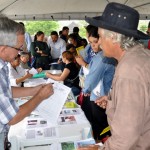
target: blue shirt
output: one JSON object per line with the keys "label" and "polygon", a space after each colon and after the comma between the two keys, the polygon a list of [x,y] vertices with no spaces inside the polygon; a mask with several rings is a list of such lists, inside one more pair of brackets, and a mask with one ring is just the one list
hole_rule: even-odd
{"label": "blue shirt", "polygon": [[7,123],[15,116],[19,109],[12,97],[12,93],[9,79],[8,74],[8,69],[7,65],[4,61],[0,59],[0,133],[5,132],[8,126]]}
{"label": "blue shirt", "polygon": [[[83,58],[85,62],[89,64],[92,59],[96,54],[95,53],[92,49],[91,45],[89,44],[84,48],[86,49],[84,49],[86,53],[86,57],[84,58]],[[79,73],[79,77],[80,76],[84,75],[82,66]]]}
{"label": "blue shirt", "polygon": [[94,55],[95,57],[95,53],[92,49],[91,45],[89,44],[85,47],[86,57],[83,59],[89,64],[93,57]]}
{"label": "blue shirt", "polygon": [[110,89],[112,82],[113,77],[115,70],[115,63],[114,59],[104,57],[102,51],[99,51],[96,56],[94,56],[89,65],[89,74],[86,76],[83,91],[83,93],[91,93],[90,100],[93,101],[97,99],[99,97],[93,93],[93,89],[97,86],[100,81],[102,82],[100,89],[99,93],[101,97],[102,96],[107,95]]}

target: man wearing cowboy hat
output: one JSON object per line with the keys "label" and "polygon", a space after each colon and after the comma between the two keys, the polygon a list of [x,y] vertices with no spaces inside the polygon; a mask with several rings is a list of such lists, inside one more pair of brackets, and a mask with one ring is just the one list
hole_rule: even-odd
{"label": "man wearing cowboy hat", "polygon": [[[103,150],[150,150],[150,141],[149,143],[150,135],[150,52],[141,45],[138,41],[138,39],[146,39],[150,38],[149,36],[137,30],[139,19],[139,13],[135,10],[125,5],[120,4],[116,3],[109,3],[106,7],[102,15],[102,16],[91,18],[86,18],[86,21],[90,24],[99,27],[98,31],[99,35],[99,42],[103,51],[105,56],[109,57],[113,57],[118,60],[118,65],[117,65],[112,85],[112,88],[110,92],[110,96],[106,96],[99,99],[96,103],[102,107],[107,109],[106,111],[108,120],[111,130],[112,135],[107,140],[104,145]],[[90,148],[81,148],[83,149],[90,150]],[[91,149],[95,149],[92,146]]]}

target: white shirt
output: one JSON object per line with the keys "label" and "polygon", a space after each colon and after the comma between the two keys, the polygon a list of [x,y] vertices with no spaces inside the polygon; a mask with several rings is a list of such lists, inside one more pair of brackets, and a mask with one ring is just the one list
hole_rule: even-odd
{"label": "white shirt", "polygon": [[17,84],[16,83],[16,79],[19,78],[20,78],[25,75],[26,71],[27,70],[21,67],[22,66],[17,66],[16,69],[13,68],[10,63],[8,63],[9,73],[9,77],[11,86],[15,86],[20,87],[21,85],[21,83]]}
{"label": "white shirt", "polygon": [[58,38],[57,42],[54,43],[51,38],[52,37],[49,37],[47,43],[49,47],[50,49],[51,47],[51,53],[52,59],[61,58],[62,58],[62,54],[65,50],[66,52],[66,43],[63,39],[59,38]]}

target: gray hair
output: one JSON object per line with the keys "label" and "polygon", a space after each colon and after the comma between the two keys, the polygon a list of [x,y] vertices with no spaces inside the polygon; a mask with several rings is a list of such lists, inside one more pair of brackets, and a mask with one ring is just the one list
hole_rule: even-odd
{"label": "gray hair", "polygon": [[17,43],[17,37],[18,35],[22,35],[26,32],[25,31],[24,27],[20,24],[12,20],[1,14],[0,15],[0,45],[4,45],[15,46]]}
{"label": "gray hair", "polygon": [[111,31],[104,29],[102,29],[104,33],[104,36],[107,37],[113,37],[113,42],[115,43],[119,43],[121,48],[124,50],[129,50],[127,49],[131,48],[136,45],[141,45],[142,47],[142,44],[138,41],[134,39],[136,38],[132,37],[129,37],[122,34]]}

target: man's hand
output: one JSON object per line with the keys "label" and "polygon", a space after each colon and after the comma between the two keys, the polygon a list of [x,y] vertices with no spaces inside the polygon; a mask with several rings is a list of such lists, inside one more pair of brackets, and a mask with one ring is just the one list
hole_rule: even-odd
{"label": "man's hand", "polygon": [[104,109],[106,109],[107,105],[108,97],[106,96],[101,96],[103,97],[99,97],[95,102],[96,104]]}
{"label": "man's hand", "polygon": [[25,79],[31,78],[33,75],[34,74],[30,74],[28,70],[25,75],[24,74]]}
{"label": "man's hand", "polygon": [[53,94],[54,92],[52,84],[45,84],[44,86],[43,84],[37,93],[38,96],[41,97],[42,101],[43,100],[47,98]]}

